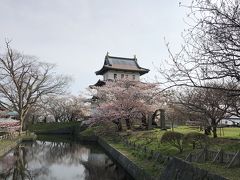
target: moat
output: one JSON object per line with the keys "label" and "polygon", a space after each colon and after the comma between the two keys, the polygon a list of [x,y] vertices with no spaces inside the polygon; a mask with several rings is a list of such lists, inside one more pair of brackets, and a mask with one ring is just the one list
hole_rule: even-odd
{"label": "moat", "polygon": [[132,179],[120,166],[113,162],[111,158],[105,153],[101,147],[96,144],[73,141],[66,138],[62,141],[53,142],[46,139],[43,139],[32,142],[26,142],[22,143],[17,147],[0,159],[0,179],[13,180],[25,180],[29,179],[40,180],[95,180],[128,180]]}

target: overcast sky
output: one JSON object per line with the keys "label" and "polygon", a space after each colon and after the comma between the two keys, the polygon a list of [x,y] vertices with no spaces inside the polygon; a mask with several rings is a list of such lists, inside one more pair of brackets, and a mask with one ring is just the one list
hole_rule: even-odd
{"label": "overcast sky", "polygon": [[[37,56],[39,60],[57,64],[57,71],[72,76],[74,81],[70,90],[75,94],[80,92],[90,85],[96,83],[100,76],[96,76],[94,72],[98,70],[102,67],[107,50],[113,56],[132,57],[136,54],[140,66],[152,70],[148,75],[142,77],[150,80],[154,79],[156,72],[153,65],[160,66],[168,56],[164,38],[168,41],[175,50],[179,49],[181,44],[181,32],[188,26],[183,22],[186,17],[186,11],[183,7],[179,7],[179,0],[0,0],[0,53],[3,50],[5,37],[12,40],[12,47],[26,54]],[[189,4],[190,0],[180,0],[185,4]]]}

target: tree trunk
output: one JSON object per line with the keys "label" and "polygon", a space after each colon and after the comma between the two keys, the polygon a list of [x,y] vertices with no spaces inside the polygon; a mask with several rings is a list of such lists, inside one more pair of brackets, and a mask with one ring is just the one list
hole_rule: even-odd
{"label": "tree trunk", "polygon": [[35,122],[35,115],[32,116],[31,124],[33,125]]}
{"label": "tree trunk", "polygon": [[148,121],[148,124],[147,129],[150,130],[152,129],[152,115],[149,113],[147,117]]}
{"label": "tree trunk", "polygon": [[46,123],[47,123],[47,118],[45,116],[43,122]]}
{"label": "tree trunk", "polygon": [[122,125],[121,120],[118,120],[118,125],[117,123],[118,129],[118,131],[122,131]]}
{"label": "tree trunk", "polygon": [[204,133],[206,135],[211,135],[211,131],[212,127],[211,126],[207,126],[206,128],[205,126]]}
{"label": "tree trunk", "polygon": [[23,131],[24,120],[25,118],[21,112],[19,117],[20,119],[20,133],[24,132]]}
{"label": "tree trunk", "polygon": [[23,129],[23,121],[24,120],[20,119],[20,133],[22,133]]}
{"label": "tree trunk", "polygon": [[165,117],[166,119],[165,114],[165,110],[164,109],[160,109],[160,126],[162,130],[166,130],[165,123],[165,119],[166,121]]}
{"label": "tree trunk", "polygon": [[213,138],[217,138],[217,124],[218,124],[216,120],[214,118],[213,120],[212,118],[211,123],[212,128]]}
{"label": "tree trunk", "polygon": [[126,123],[127,129],[131,129],[131,124],[129,118],[127,118],[125,119]]}
{"label": "tree trunk", "polygon": [[111,121],[117,125],[118,131],[122,131],[122,124],[120,119],[116,119],[118,120]]}
{"label": "tree trunk", "polygon": [[195,149],[196,145],[195,141],[193,141],[192,144],[193,149]]}
{"label": "tree trunk", "polygon": [[174,130],[174,123],[175,122],[171,121],[171,126],[173,132]]}
{"label": "tree trunk", "polygon": [[144,127],[147,127],[147,119],[145,114],[143,114],[141,119],[142,123],[143,128]]}
{"label": "tree trunk", "polygon": [[215,125],[212,126],[213,137],[216,138],[217,138],[217,126]]}

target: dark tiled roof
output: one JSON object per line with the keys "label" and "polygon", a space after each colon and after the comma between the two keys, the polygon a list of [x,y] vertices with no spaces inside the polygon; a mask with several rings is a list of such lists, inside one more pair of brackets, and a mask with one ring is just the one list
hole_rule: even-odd
{"label": "dark tiled roof", "polygon": [[95,85],[91,85],[88,87],[92,88],[96,86],[102,86],[106,84],[106,82],[101,80],[98,80],[97,83],[93,84]]}
{"label": "dark tiled roof", "polygon": [[137,58],[136,57],[132,58],[127,58],[119,57],[109,56],[108,53],[105,57],[105,59],[103,67],[98,71],[96,71],[96,75],[103,75],[106,71],[111,70],[120,70],[134,72],[139,72],[141,76],[142,75],[149,72],[149,69],[146,69],[139,66],[137,62]]}

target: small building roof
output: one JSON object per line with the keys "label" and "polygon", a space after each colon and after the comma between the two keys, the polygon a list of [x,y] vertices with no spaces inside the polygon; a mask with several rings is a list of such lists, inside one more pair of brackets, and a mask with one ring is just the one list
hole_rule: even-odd
{"label": "small building roof", "polygon": [[141,76],[142,75],[145,74],[149,72],[149,69],[143,68],[139,66],[137,60],[136,56],[133,57],[135,58],[127,58],[119,57],[109,56],[108,52],[107,55],[106,54],[104,63],[103,67],[100,70],[95,72],[97,76],[98,75],[102,75],[109,70],[118,70],[134,72],[139,72]]}
{"label": "small building roof", "polygon": [[102,80],[98,79],[100,80],[96,81],[98,82],[93,85],[88,86],[92,89],[92,88],[98,86],[96,87],[100,87],[106,84],[106,82]]}

